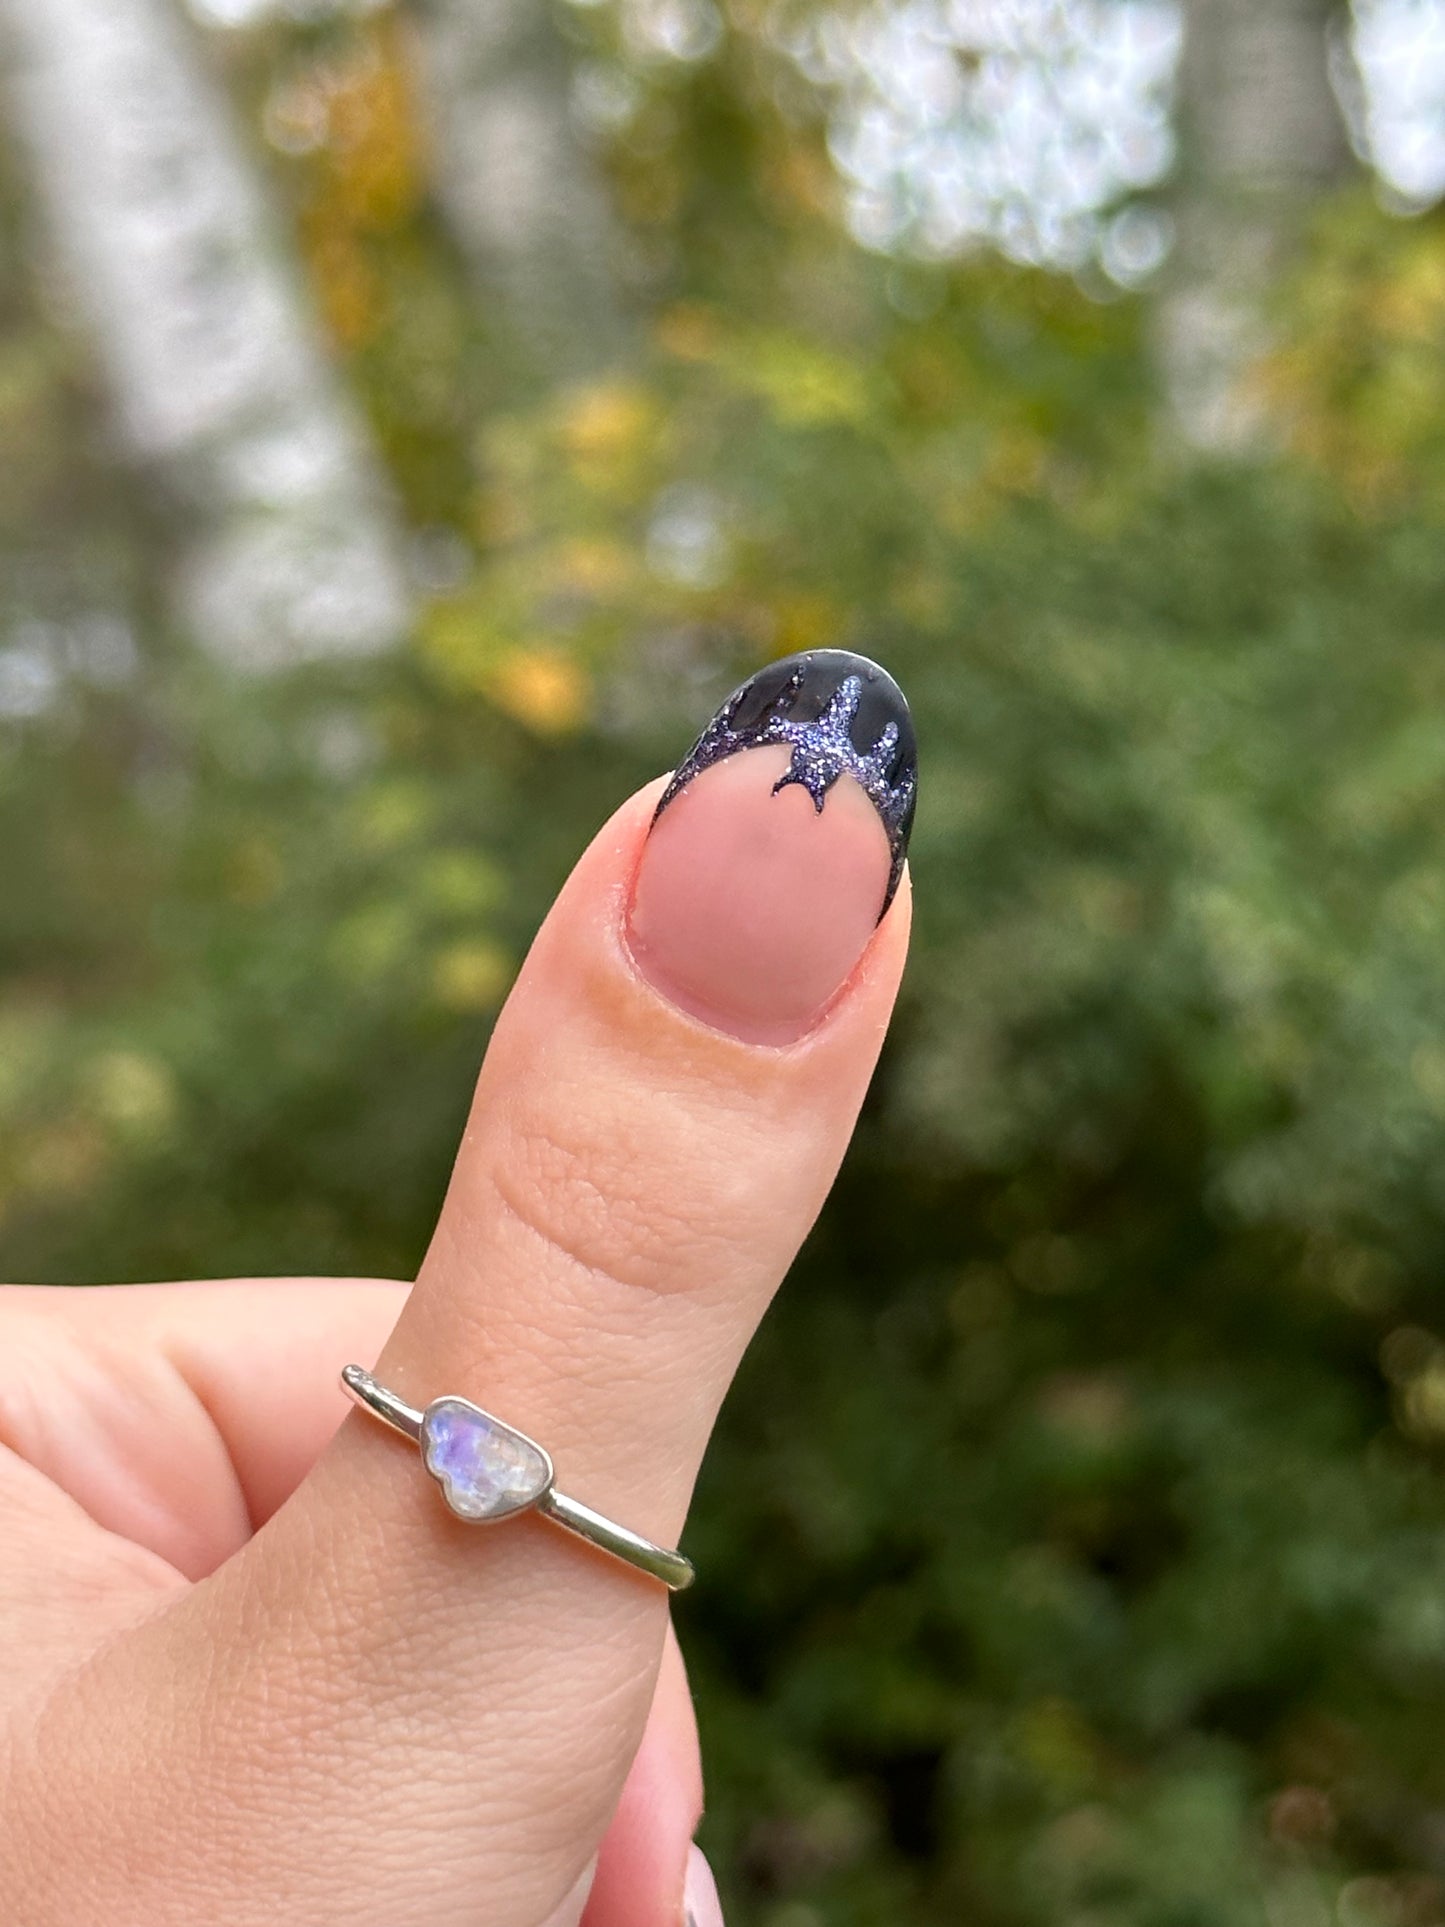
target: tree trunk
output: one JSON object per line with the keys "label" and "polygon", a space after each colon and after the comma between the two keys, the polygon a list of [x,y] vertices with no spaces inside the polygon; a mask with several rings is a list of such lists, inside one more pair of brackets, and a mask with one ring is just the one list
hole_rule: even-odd
{"label": "tree trunk", "polygon": [[[1333,0],[1184,0],[1185,42],[1179,73],[1180,174],[1175,201],[1177,228],[1174,271],[1158,305],[1157,336],[1162,378],[1174,428],[1188,445],[1216,452],[1245,452],[1262,440],[1262,413],[1250,389],[1250,373],[1268,344],[1267,295],[1315,199],[1347,177],[1355,164],[1343,115],[1331,79],[1330,24],[1338,9]],[[1343,39],[1334,51],[1336,67],[1344,58]]]}
{"label": "tree trunk", "polygon": [[327,363],[324,347],[267,221],[264,194],[198,41],[170,0],[0,0],[18,135],[30,164],[71,303],[94,337],[128,446],[164,483],[191,535],[176,567],[180,615],[209,650],[243,667],[270,668],[298,659],[373,651],[396,639],[406,623],[406,599],[393,514],[361,428]]}
{"label": "tree trunk", "polygon": [[496,289],[508,337],[520,345],[523,372],[549,379],[593,376],[618,358],[628,335],[615,298],[615,238],[606,202],[572,123],[568,103],[569,67],[546,0],[425,0],[417,9],[424,83],[437,153],[437,188],[447,219],[483,290]]}

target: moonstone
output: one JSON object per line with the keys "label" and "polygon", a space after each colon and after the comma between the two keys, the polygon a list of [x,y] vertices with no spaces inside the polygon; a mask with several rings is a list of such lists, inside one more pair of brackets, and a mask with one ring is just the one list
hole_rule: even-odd
{"label": "moonstone", "polygon": [[551,1484],[552,1471],[545,1454],[527,1438],[464,1399],[444,1398],[435,1401],[424,1414],[421,1435],[425,1464],[441,1486],[448,1505],[458,1516],[470,1521],[496,1520],[533,1506]]}

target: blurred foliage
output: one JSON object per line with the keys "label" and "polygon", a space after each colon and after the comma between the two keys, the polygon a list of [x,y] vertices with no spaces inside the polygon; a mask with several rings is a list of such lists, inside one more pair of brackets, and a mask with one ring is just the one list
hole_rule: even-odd
{"label": "blurred foliage", "polygon": [[1445,1917],[1445,1156],[1445,654],[1441,654],[1445,225],[1394,221],[1353,197],[1323,211],[1262,374],[1281,450],[1253,465],[1183,463],[1158,449],[1143,295],[1117,298],[981,256],[946,268],[872,258],[840,232],[817,112],[765,59],[742,7],[711,59],[690,64],[629,57],[606,10],[570,19],[577,61],[632,90],[606,157],[629,259],[632,359],[581,391],[499,377],[502,318],[477,294],[434,209],[407,36],[394,18],[239,39],[231,61],[327,324],[392,470],[428,599],[403,659],[238,683],[160,617],[167,515],[110,454],[84,354],[53,322],[9,179],[0,301],[0,603],[12,647],[0,654],[0,1238],[9,1274],[52,1280],[309,1269],[408,1274],[421,1252],[491,1016],[546,903],[592,828],[631,785],[666,767],[735,675],[772,653],[834,641],[880,653],[913,696],[922,740],[917,946],[896,1032],[839,1189],[744,1371],[704,1477],[689,1543],[712,1581],[680,1613],[710,1756],[710,1844],[745,1927],[934,1927],[1066,1920],[1080,1927],[1432,1927]]}

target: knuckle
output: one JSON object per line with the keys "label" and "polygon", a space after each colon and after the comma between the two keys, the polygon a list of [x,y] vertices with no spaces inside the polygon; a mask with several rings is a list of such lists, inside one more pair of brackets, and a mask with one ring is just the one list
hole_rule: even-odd
{"label": "knuckle", "polygon": [[706,1285],[723,1267],[732,1244],[734,1200],[725,1165],[709,1171],[692,1157],[663,1164],[624,1127],[602,1118],[587,1124],[573,1118],[565,1129],[541,1120],[513,1136],[509,1156],[491,1175],[499,1208],[564,1267],[587,1273],[597,1286],[667,1296]]}

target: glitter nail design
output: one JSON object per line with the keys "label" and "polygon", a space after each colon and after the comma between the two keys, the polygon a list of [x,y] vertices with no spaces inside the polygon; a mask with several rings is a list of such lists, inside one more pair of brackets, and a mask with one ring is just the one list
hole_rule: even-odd
{"label": "glitter nail design", "polygon": [[794,783],[806,789],[820,814],[832,785],[843,775],[851,776],[870,798],[888,834],[891,856],[890,876],[880,918],[895,894],[906,852],[916,799],[916,742],[907,703],[893,678],[867,658],[842,650],[817,650],[782,659],[750,678],[721,707],[674,774],[659,803],[658,815],[689,782],[709,767],[740,750],[776,744],[791,747],[791,765],[772,787],[775,794]]}

